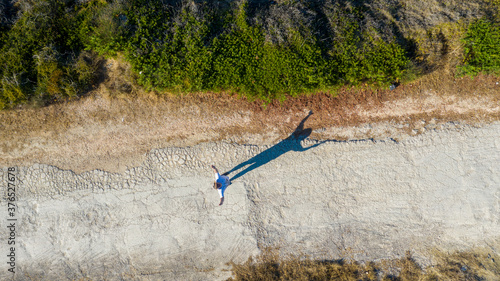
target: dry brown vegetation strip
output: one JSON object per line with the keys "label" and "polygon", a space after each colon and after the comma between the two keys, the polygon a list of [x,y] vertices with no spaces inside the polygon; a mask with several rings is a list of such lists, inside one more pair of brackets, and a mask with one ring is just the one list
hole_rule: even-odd
{"label": "dry brown vegetation strip", "polygon": [[360,263],[348,258],[333,260],[314,260],[306,256],[280,256],[277,249],[264,249],[262,253],[253,259],[249,258],[247,262],[240,264],[232,263],[233,275],[229,280],[239,281],[250,280],[399,280],[403,281],[430,280],[497,280],[500,276],[500,257],[485,249],[476,249],[465,252],[444,252],[435,250],[433,264],[425,268],[419,265],[408,251],[404,258],[364,263]]}
{"label": "dry brown vegetation strip", "polygon": [[[368,138],[373,137],[369,132],[364,135],[350,135],[346,132],[357,126],[387,123],[403,125],[402,133],[410,134],[427,122],[440,123],[451,121],[474,124],[500,120],[500,78],[485,75],[474,78],[456,78],[448,74],[436,72],[411,83],[399,86],[394,90],[372,88],[365,86],[339,89],[336,95],[322,92],[280,102],[276,101],[264,107],[260,101],[251,101],[226,93],[199,93],[180,96],[165,94],[146,94],[131,88],[128,80],[123,78],[128,70],[115,69],[95,92],[81,99],[40,108],[28,108],[0,111],[1,144],[0,149],[0,165],[5,166],[44,163],[79,172],[96,169],[118,172],[141,163],[146,152],[151,149],[170,146],[189,146],[200,142],[222,140],[241,143],[268,144],[287,136],[311,109],[314,113],[305,126],[316,130],[311,137],[319,139],[331,139]],[[388,132],[385,137],[397,137]],[[125,94],[119,89],[128,89]]]}

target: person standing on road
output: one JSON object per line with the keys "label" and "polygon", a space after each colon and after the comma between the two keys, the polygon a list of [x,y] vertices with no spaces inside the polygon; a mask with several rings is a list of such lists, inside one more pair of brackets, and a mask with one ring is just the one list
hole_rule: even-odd
{"label": "person standing on road", "polygon": [[215,189],[217,189],[220,196],[220,201],[219,206],[223,205],[224,199],[224,192],[227,187],[231,184],[229,177],[224,175],[220,175],[217,169],[213,164],[212,166],[211,166],[215,174],[214,190]]}

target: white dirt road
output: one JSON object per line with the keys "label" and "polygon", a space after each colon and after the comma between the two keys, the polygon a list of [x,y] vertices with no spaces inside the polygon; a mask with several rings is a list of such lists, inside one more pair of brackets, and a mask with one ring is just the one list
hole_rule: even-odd
{"label": "white dirt road", "polygon": [[[16,275],[9,274],[7,261],[9,229],[2,227],[0,233],[2,237],[0,279],[32,280],[53,280],[89,278],[97,280],[200,280],[223,279],[230,277],[228,261],[242,262],[265,246],[280,246],[282,251],[308,254],[318,258],[333,259],[346,255],[362,261],[403,256],[408,249],[424,263],[430,249],[467,249],[478,246],[490,247],[492,251],[499,252],[500,226],[500,122],[477,128],[451,125],[399,141],[339,141],[285,140],[273,146],[255,146],[224,143],[203,143],[192,147],[156,149],[148,153],[144,165],[116,174],[96,170],[80,174],[46,165],[19,167],[16,173]],[[236,178],[226,192],[224,206],[218,207],[218,193],[212,189],[211,164],[216,164],[221,172],[239,168],[229,174]],[[6,193],[7,167],[3,167],[0,174],[2,194]],[[7,220],[7,203],[3,195],[1,207],[5,224]]]}

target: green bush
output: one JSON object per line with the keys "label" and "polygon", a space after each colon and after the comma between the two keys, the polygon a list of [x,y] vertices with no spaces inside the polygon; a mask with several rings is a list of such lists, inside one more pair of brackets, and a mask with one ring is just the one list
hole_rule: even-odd
{"label": "green bush", "polygon": [[209,31],[207,22],[202,19],[198,19],[185,8],[178,17],[178,22],[173,21],[161,43],[157,44],[153,49],[149,55],[151,64],[155,68],[144,68],[142,79],[152,72],[153,76],[150,83],[153,88],[165,89],[177,91],[199,91],[204,89],[204,81],[205,77],[209,71],[209,63],[211,59],[211,54],[208,48],[205,47],[203,42]]}
{"label": "green bush", "polygon": [[[11,107],[31,100],[38,104],[43,104],[58,99],[75,96],[84,92],[92,82],[89,76],[82,78],[78,68],[81,64],[76,63],[85,44],[82,40],[89,34],[84,32],[90,28],[82,28],[85,24],[84,18],[85,6],[91,4],[78,4],[74,1],[50,0],[48,1],[33,1],[20,8],[20,17],[9,30],[3,33],[2,40],[0,63],[3,67],[0,70],[0,108]],[[91,75],[94,79],[96,74]]]}
{"label": "green bush", "polygon": [[23,89],[22,85],[20,82],[21,78],[17,74],[13,74],[13,75],[9,77],[3,76],[1,82],[1,89],[0,109],[7,108],[5,107],[10,107],[14,104],[26,101],[26,94],[25,96],[26,89]]}
{"label": "green bush", "polygon": [[[11,107],[34,99],[43,103],[58,99],[79,95],[89,90],[98,78],[99,56],[114,56],[122,52],[137,74],[137,82],[148,90],[183,92],[228,90],[268,102],[286,97],[347,84],[371,83],[382,85],[400,80],[411,59],[398,41],[372,25],[366,25],[370,7],[356,2],[339,4],[333,1],[323,4],[318,1],[307,2],[283,1],[262,5],[255,1],[192,1],[104,0],[77,1],[65,0],[34,0],[19,4],[19,19],[10,25],[2,25],[0,36],[0,50],[4,55],[0,60],[3,67],[0,71],[0,107]],[[475,50],[468,61],[471,65],[480,58]]]}
{"label": "green bush", "polygon": [[261,90],[265,90],[258,86],[261,82],[260,60],[263,58],[263,50],[264,42],[262,33],[258,28],[249,26],[246,21],[245,5],[241,5],[235,17],[235,27],[228,33],[214,39],[211,49],[213,53],[212,66],[212,74],[209,79],[209,85],[213,88],[232,89],[247,92],[254,92],[259,95]]}
{"label": "green bush", "polygon": [[385,84],[399,80],[402,76],[404,70],[410,61],[404,49],[399,45],[393,41],[388,42],[376,37],[378,35],[373,30],[363,31],[360,24],[363,20],[363,14],[360,9],[342,8],[339,7],[330,14],[330,20],[333,24],[335,40],[329,53],[328,69],[329,77],[334,84],[357,84],[363,82],[375,83],[380,85]]}
{"label": "green bush", "polygon": [[[247,14],[248,6],[246,1],[228,7],[228,11],[215,11],[208,6],[199,5],[193,8],[193,4],[184,4],[179,11],[170,10],[154,1],[135,0],[131,2],[126,16],[130,25],[126,27],[130,38],[124,50],[135,71],[139,74],[139,83],[148,89],[175,91],[229,90],[269,102],[274,99],[306,92],[346,83],[356,84],[361,82],[386,83],[399,79],[408,61],[403,50],[397,43],[380,40],[368,40],[359,31],[359,27],[355,21],[347,21],[347,27],[338,34],[344,40],[338,40],[330,54],[305,27],[288,27],[286,40],[274,43],[266,40],[264,29],[259,23],[251,23]],[[343,14],[351,12],[346,9]]]}
{"label": "green bush", "polygon": [[[426,50],[400,27],[405,24],[405,5],[393,6],[393,10],[388,10],[386,2],[332,1],[274,1],[266,2],[251,0],[230,1],[144,0],[33,0],[19,1],[5,9],[0,9],[0,66],[0,108],[10,107],[33,100],[44,103],[85,93],[97,81],[101,56],[112,56],[123,53],[137,75],[137,82],[148,90],[183,92],[228,90],[267,102],[318,90],[363,83],[382,85],[417,75],[411,70],[424,61],[416,57],[415,50]],[[464,59],[460,69],[463,73],[474,75],[480,72],[499,73],[500,33],[497,0],[486,0],[485,5],[474,13],[489,19],[477,20],[471,23],[464,39]],[[469,5],[454,3],[449,9],[467,10]]]}
{"label": "green bush", "polygon": [[379,39],[371,42],[372,44],[365,49],[365,55],[361,57],[362,64],[361,79],[380,84],[382,84],[399,80],[402,76],[404,69],[409,62],[409,60],[406,56],[405,51],[400,46],[393,42],[388,43]]}
{"label": "green bush", "polygon": [[169,29],[170,18],[169,11],[158,1],[135,0],[131,1],[130,8],[125,14],[128,19],[129,25],[128,41],[124,49],[127,58],[131,63],[134,71],[139,72],[139,83],[149,89],[153,89],[166,88],[159,78],[161,76],[160,65],[165,65],[165,58],[162,58],[162,50],[168,42],[170,34],[167,32]]}
{"label": "green bush", "polygon": [[37,86],[36,91],[38,96],[42,96],[46,94],[50,96],[61,97],[64,93],[64,74],[63,67],[59,64],[58,59],[58,55],[57,51],[50,47],[45,47],[35,55],[36,68],[37,80]]}
{"label": "green bush", "polygon": [[464,60],[461,69],[464,74],[472,75],[476,75],[480,72],[493,73],[500,73],[500,25],[485,19],[480,19],[470,24],[464,39]]}
{"label": "green bush", "polygon": [[99,77],[99,69],[101,66],[103,61],[101,57],[94,52],[88,51],[82,51],[77,58],[70,67],[71,76],[75,79],[78,84],[80,89],[84,91],[88,89]]}
{"label": "green bush", "polygon": [[76,33],[78,37],[84,45],[86,50],[92,50],[102,55],[114,56],[125,48],[126,40],[128,19],[126,15],[128,8],[128,3],[124,1],[102,1],[92,0],[80,7],[76,17],[77,20],[75,26]]}
{"label": "green bush", "polygon": [[209,88],[224,89],[231,89],[243,93],[252,98],[258,98],[267,102],[277,98],[283,98],[285,93],[293,95],[322,87],[326,84],[322,70],[324,66],[324,61],[319,48],[314,42],[309,42],[296,31],[291,29],[290,33],[294,34],[288,44],[274,44],[265,41],[262,27],[258,25],[252,27],[247,21],[246,6],[244,2],[237,10],[233,18],[234,24],[232,31],[214,39],[211,47],[212,57],[212,64],[211,75],[207,84]]}
{"label": "green bush", "polygon": [[[293,48],[266,43],[260,27],[247,24],[246,4],[239,5],[233,14],[217,14],[207,10],[196,12],[185,6],[178,15],[174,15],[165,10],[136,1],[137,7],[128,14],[129,18],[141,23],[130,29],[136,29],[125,52],[135,70],[140,74],[139,82],[148,89],[183,91],[218,90],[232,90],[269,101],[282,93],[296,93],[318,87],[322,80],[319,74],[318,65],[322,63],[321,52],[316,45],[297,41]],[[215,30],[222,27],[223,31],[219,33]]]}

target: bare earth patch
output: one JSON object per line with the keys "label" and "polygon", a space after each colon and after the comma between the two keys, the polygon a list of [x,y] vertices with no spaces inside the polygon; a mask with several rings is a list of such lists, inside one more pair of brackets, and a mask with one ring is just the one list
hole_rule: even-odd
{"label": "bare earth patch", "polygon": [[314,113],[305,125],[313,130],[312,139],[378,139],[391,138],[397,140],[431,129],[436,129],[450,121],[478,125],[500,119],[500,79],[492,76],[483,76],[475,78],[455,78],[445,74],[428,76],[418,81],[401,86],[392,91],[361,87],[340,89],[337,94],[320,93],[263,106],[261,102],[253,101],[226,93],[201,93],[178,96],[167,94],[142,94],[131,85],[130,70],[115,60],[109,60],[106,79],[98,89],[85,98],[35,109],[27,108],[0,112],[1,124],[0,165],[5,166],[19,165],[24,166],[41,163],[79,172],[95,169],[120,172],[143,162],[145,154],[151,149],[172,146],[190,146],[207,141],[223,140],[230,142],[257,144],[271,144],[288,135],[311,109]]}

